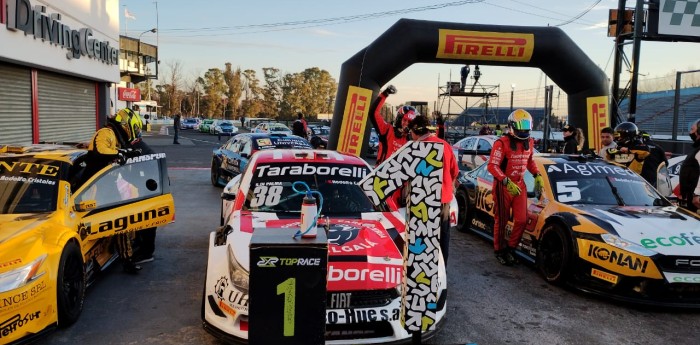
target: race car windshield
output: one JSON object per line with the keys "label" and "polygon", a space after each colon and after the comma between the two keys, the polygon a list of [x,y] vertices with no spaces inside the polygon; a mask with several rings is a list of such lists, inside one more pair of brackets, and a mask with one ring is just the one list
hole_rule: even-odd
{"label": "race car windshield", "polygon": [[32,159],[31,161],[22,160],[2,159],[0,163],[0,214],[14,214],[47,212],[55,210],[58,191],[58,173],[59,167],[49,162]]}
{"label": "race car windshield", "polygon": [[321,213],[328,216],[337,215],[346,215],[355,213],[383,211],[387,206],[375,207],[357,184],[370,170],[362,166],[314,164],[293,165],[280,163],[281,164],[261,164],[257,166],[243,207],[244,210],[262,212],[278,212],[294,214],[300,213],[303,196],[293,191],[292,184],[297,181],[305,182],[312,190],[318,190],[323,196],[323,206]]}
{"label": "race car windshield", "polygon": [[659,193],[641,177],[630,170],[606,164],[592,163],[569,163],[548,165],[547,170],[556,200],[566,204],[614,205],[637,206],[662,206],[669,205],[667,201],[661,197]]}

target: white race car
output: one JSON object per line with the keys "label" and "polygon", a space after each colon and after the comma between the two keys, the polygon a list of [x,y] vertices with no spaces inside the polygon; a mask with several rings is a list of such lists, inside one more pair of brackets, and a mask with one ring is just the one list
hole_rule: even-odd
{"label": "white race car", "polygon": [[[324,196],[319,223],[328,229],[328,249],[326,323],[325,339],[327,344],[344,344],[411,343],[411,335],[401,326],[401,281],[404,273],[402,252],[405,240],[405,224],[399,212],[391,205],[383,204],[375,208],[357,183],[371,171],[366,162],[359,158],[325,150],[275,150],[255,152],[244,173],[229,181],[222,194],[222,218],[225,225],[210,234],[208,260],[202,304],[202,318],[205,329],[216,336],[232,342],[246,342],[248,338],[249,245],[255,228],[270,228],[299,227],[302,198],[292,188],[293,182],[303,182]],[[444,263],[440,257],[438,275],[437,331],[446,312],[446,279]],[[423,334],[423,339],[429,339],[436,331]]]}

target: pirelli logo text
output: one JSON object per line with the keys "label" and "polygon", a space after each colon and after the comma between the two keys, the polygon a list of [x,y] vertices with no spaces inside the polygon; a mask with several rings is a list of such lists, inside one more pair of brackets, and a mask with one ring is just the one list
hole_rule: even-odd
{"label": "pirelli logo text", "polygon": [[487,32],[439,29],[439,44],[436,58],[494,61],[529,62],[532,56],[534,48],[534,34],[510,33]]}
{"label": "pirelli logo text", "polygon": [[365,130],[372,92],[371,90],[353,86],[349,86],[340,133],[338,141],[337,151],[343,153],[360,157],[364,136]]}

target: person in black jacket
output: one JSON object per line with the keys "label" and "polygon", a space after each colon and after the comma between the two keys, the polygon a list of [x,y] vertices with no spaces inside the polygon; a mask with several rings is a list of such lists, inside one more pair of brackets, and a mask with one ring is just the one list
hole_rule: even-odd
{"label": "person in black jacket", "polygon": [[563,133],[565,144],[562,152],[565,154],[576,154],[578,151],[578,142],[576,139],[576,135],[577,131],[575,127],[569,124],[564,127],[562,131]]}
{"label": "person in black jacket", "polygon": [[698,132],[698,127],[700,124],[700,120],[696,120],[691,126],[689,135],[694,144],[692,144],[693,150],[686,157],[681,166],[679,174],[679,184],[681,197],[679,201],[681,206],[691,211],[696,212],[700,207],[700,135]]}

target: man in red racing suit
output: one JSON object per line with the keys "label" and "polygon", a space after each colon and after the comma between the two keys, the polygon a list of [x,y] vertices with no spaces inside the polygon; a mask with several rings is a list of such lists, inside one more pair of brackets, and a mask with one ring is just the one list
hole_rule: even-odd
{"label": "man in red racing suit", "polygon": [[403,106],[398,109],[393,125],[385,121],[381,114],[381,110],[388,96],[397,92],[396,88],[390,84],[379,96],[375,101],[374,113],[370,118],[374,127],[376,128],[379,139],[379,143],[377,157],[375,166],[380,164],[406,143],[408,134],[407,128],[409,121],[413,119],[417,113],[416,109],[411,106]]}
{"label": "man in red racing suit", "polygon": [[[497,260],[504,265],[512,265],[516,263],[515,250],[521,239],[525,228],[527,217],[527,196],[524,178],[526,169],[535,176],[535,188],[541,192],[543,182],[533,158],[534,140],[529,137],[532,121],[531,115],[526,110],[516,109],[508,118],[509,133],[501,137],[494,143],[487,166],[488,170],[494,177],[494,182],[492,192],[494,204],[494,249]],[[505,229],[512,209],[513,225],[509,238],[505,238]]]}

